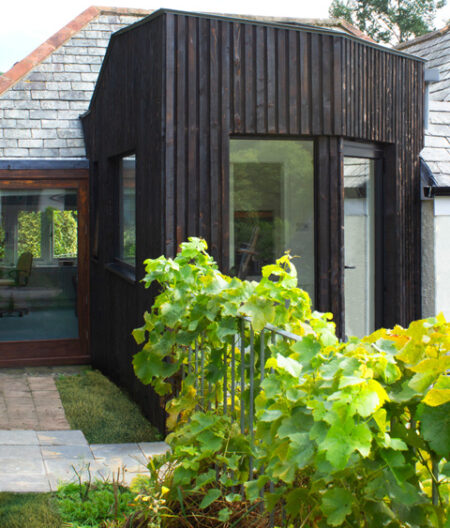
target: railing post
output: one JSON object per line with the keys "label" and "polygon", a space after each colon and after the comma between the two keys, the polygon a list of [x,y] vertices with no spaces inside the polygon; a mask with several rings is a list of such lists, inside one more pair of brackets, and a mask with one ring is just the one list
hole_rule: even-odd
{"label": "railing post", "polygon": [[224,350],[224,369],[223,390],[223,412],[225,416],[227,413],[227,391],[228,375],[227,370],[228,366],[227,361],[227,345],[225,345]]}
{"label": "railing post", "polygon": [[241,360],[240,369],[241,373],[240,390],[240,425],[242,435],[245,431],[245,407],[244,402],[245,380],[245,322],[242,318],[241,323],[241,333],[240,362]]}
{"label": "railing post", "polygon": [[235,338],[233,335],[232,343],[231,364],[231,414],[234,415],[235,407]]}

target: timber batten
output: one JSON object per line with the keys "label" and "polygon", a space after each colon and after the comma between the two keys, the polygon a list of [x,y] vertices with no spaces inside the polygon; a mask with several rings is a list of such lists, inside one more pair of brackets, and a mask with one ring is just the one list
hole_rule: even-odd
{"label": "timber batten", "polygon": [[379,263],[378,325],[406,324],[420,315],[420,290],[419,153],[423,145],[423,61],[339,33],[306,26],[297,27],[166,11],[161,11],[113,36],[89,112],[83,119],[89,159],[98,163],[96,182],[98,186],[99,252],[91,267],[92,315],[92,350],[94,363],[147,402],[153,419],[162,425],[154,398],[134,380],[130,362],[136,348],[129,335],[133,327],[140,326],[143,312],[150,306],[152,295],[138,284],[132,285],[109,271],[106,265],[114,260],[114,216],[116,195],[112,159],[133,150],[137,160],[137,263],[136,280],[143,278],[142,260],[162,254],[174,256],[180,242],[194,235],[205,237],[216,260],[226,272],[229,261],[229,200],[230,138],[313,139],[315,144],[315,223],[316,309],[334,312],[339,331],[343,331],[344,310],[343,289],[344,266],[343,243],[343,139],[376,144],[383,153],[382,191],[383,195],[379,238],[383,257]]}

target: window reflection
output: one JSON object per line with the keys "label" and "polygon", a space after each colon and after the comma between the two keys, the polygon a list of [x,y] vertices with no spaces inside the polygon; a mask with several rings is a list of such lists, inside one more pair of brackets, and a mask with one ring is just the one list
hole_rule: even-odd
{"label": "window reflection", "polygon": [[344,279],[345,291],[345,331],[347,336],[356,336],[361,337],[375,330],[375,186],[374,171],[375,163],[372,159],[344,157],[344,198],[345,275]]}
{"label": "window reflection", "polygon": [[134,266],[136,255],[136,214],[135,210],[136,190],[136,158],[134,154],[120,159],[120,237],[119,258],[129,264]]}
{"label": "window reflection", "polygon": [[313,142],[292,140],[255,140],[233,139],[230,143],[230,261],[231,272],[244,279],[259,279],[263,265],[272,263],[287,250],[299,258],[294,261],[299,273],[299,283],[312,297],[314,292],[314,193]]}
{"label": "window reflection", "polygon": [[77,255],[78,233],[77,192],[73,189],[0,189],[0,341],[69,338],[78,338],[78,323],[76,307],[77,295]]}

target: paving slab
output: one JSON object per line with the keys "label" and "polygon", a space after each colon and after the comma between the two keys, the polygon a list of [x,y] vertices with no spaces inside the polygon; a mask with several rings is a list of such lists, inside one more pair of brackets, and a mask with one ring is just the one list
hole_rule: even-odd
{"label": "paving slab", "polygon": [[16,375],[6,368],[7,372],[0,370],[0,425],[1,429],[13,430],[18,429],[43,430],[69,430],[70,427],[65,417],[64,411],[51,370],[47,370],[45,375],[32,375],[21,369],[21,375]]}
{"label": "paving slab", "polygon": [[31,390],[36,391],[57,391],[56,385],[53,376],[28,376],[28,383]]}
{"label": "paving slab", "polygon": [[3,475],[0,475],[0,492],[49,492],[51,489],[48,477],[44,474],[39,476],[31,475],[17,477],[19,476]]}
{"label": "paving slab", "polygon": [[[112,482],[113,478],[117,478],[117,473],[112,471],[110,468],[101,462],[95,462],[83,465],[81,464],[75,464],[69,467],[62,464],[56,464],[52,462],[48,465],[50,471],[47,474],[51,490],[56,491],[61,484],[71,482],[77,482],[81,479],[82,482],[99,480]],[[120,476],[121,482],[126,482],[126,479],[121,471]],[[133,478],[137,475],[133,474]]]}
{"label": "paving slab", "polygon": [[170,449],[167,443],[163,442],[142,442],[137,444],[143,452],[146,457],[148,458],[152,456],[159,455],[166,453]]}
{"label": "paving slab", "polygon": [[56,445],[60,446],[64,445],[79,446],[87,446],[88,443],[82,431],[78,430],[68,430],[66,431],[37,431],[37,437],[41,446],[48,445]]}
{"label": "paving slab", "polygon": [[7,475],[5,474],[12,474],[12,476],[21,478],[27,475],[40,475],[45,474],[45,469],[39,446],[18,446],[4,445],[0,447],[0,465],[2,477]]}
{"label": "paving slab", "polygon": [[96,462],[92,459],[88,461],[79,459],[75,460],[60,458],[54,458],[52,459],[45,459],[44,463],[46,474],[54,479],[69,482],[77,480],[77,473],[84,475],[84,479],[88,479],[89,471],[93,477],[96,471],[100,469],[105,470],[103,463],[97,467]]}
{"label": "paving slab", "polygon": [[62,446],[41,446],[41,450],[42,456],[44,460],[49,459],[57,459],[78,460],[95,461],[91,450],[89,446],[71,445],[64,445]]}
{"label": "paving slab", "polygon": [[2,445],[9,445],[18,446],[22,445],[27,446],[39,445],[38,435],[35,431],[27,430],[0,430],[0,453],[1,455]]}
{"label": "paving slab", "polygon": [[128,484],[139,474],[148,475],[147,463],[148,457],[165,452],[169,447],[163,442],[150,442],[122,444],[97,444],[90,446],[81,431],[71,431],[64,414],[64,410],[54,380],[56,374],[81,372],[84,367],[44,367],[21,369],[0,369],[0,491],[25,492],[46,492],[57,489],[58,483],[91,479],[110,480],[114,478]]}
{"label": "paving slab", "polygon": [[[0,437],[5,443],[0,445],[0,491],[30,492],[28,491],[43,492],[56,489],[61,482],[76,482],[80,477],[82,481],[90,480],[111,480],[116,477],[127,486],[139,474],[148,475],[147,461],[146,457],[166,451],[169,447],[163,442],[145,442],[141,444],[130,443],[126,444],[100,444],[88,445],[81,431],[41,431],[37,433],[30,431],[0,431]],[[9,445],[15,439],[22,442],[31,441],[34,445]],[[66,445],[57,445],[58,441]]]}
{"label": "paving slab", "polygon": [[147,460],[144,454],[137,444],[133,443],[129,443],[125,444],[92,444],[91,449],[96,460],[102,461],[109,467],[114,470],[124,468],[129,472],[135,473],[141,471],[146,471]]}

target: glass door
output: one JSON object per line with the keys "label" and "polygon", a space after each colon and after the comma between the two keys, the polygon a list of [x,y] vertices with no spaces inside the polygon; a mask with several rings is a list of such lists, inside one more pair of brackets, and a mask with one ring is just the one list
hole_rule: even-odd
{"label": "glass door", "polygon": [[375,330],[375,170],[376,160],[372,159],[353,157],[344,157],[344,244],[345,266],[344,282],[345,308],[345,333],[347,337],[354,336],[362,337]]}
{"label": "glass door", "polygon": [[77,193],[76,189],[46,188],[48,189],[0,189],[0,341],[42,340],[68,338],[78,338],[79,334],[77,314],[78,226]]}
{"label": "glass door", "polygon": [[79,362],[87,357],[88,323],[87,200],[87,181],[58,180],[55,176],[53,181],[39,181],[15,179],[0,181],[0,366],[13,366]]}

